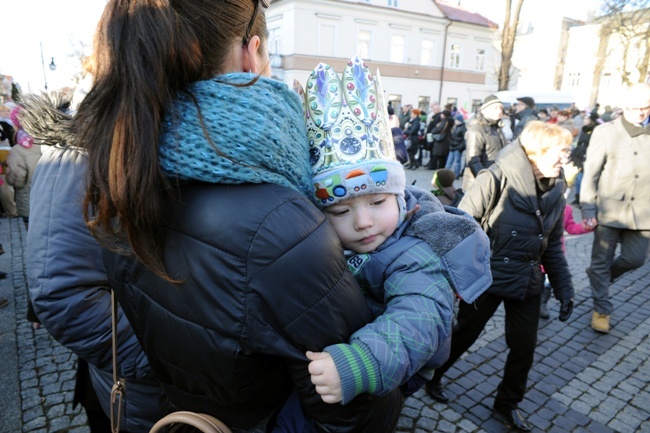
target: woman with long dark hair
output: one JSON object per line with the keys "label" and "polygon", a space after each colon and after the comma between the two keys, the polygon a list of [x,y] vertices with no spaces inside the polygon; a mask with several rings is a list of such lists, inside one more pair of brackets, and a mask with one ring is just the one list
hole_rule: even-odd
{"label": "woman with long dark hair", "polygon": [[319,431],[389,432],[394,428],[401,405],[400,391],[372,400],[364,396],[344,406],[324,404],[310,381],[305,352],[347,340],[353,331],[372,320],[361,291],[347,270],[339,242],[321,213],[305,198],[312,191],[306,134],[299,98],[286,85],[270,78],[264,10],[269,5],[267,0],[109,0],[98,28],[94,50],[94,84],[72,120],[77,144],[88,153],[88,188],[85,200],[87,226],[106,248],[104,262],[111,285],[172,405],[177,409],[205,412],[223,420],[234,432],[301,431],[310,423]]}

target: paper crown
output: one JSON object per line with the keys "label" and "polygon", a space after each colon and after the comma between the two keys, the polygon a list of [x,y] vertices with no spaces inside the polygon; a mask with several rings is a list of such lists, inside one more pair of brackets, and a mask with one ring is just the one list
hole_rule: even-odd
{"label": "paper crown", "polygon": [[339,201],[362,195],[377,193],[393,193],[403,198],[406,180],[403,167],[396,159],[392,133],[388,123],[388,115],[378,72],[375,80],[362,58],[354,57],[348,61],[341,80],[329,64],[321,63],[310,73],[304,93],[299,83],[295,82],[294,87],[302,98],[309,144],[309,154],[315,193],[312,199],[321,209]]}

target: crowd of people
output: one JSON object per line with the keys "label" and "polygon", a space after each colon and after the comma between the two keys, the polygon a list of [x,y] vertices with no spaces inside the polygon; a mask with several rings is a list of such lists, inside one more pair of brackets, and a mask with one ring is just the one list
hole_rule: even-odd
{"label": "crowd of people", "polygon": [[[109,431],[114,366],[128,384],[118,425],[122,432],[146,432],[165,414],[180,410],[202,412],[220,419],[235,433],[327,431],[392,433],[406,398],[421,388],[435,401],[448,402],[444,373],[470,348],[501,303],[505,306],[507,356],[492,408],[514,430],[530,431],[533,427],[520,410],[534,356],[538,326],[552,292],[559,304],[559,321],[566,322],[572,315],[575,294],[563,246],[563,232],[595,232],[589,275],[594,306],[591,328],[600,333],[610,332],[609,282],[646,261],[650,242],[650,174],[643,168],[650,155],[650,85],[640,84],[627,89],[622,110],[537,110],[534,99],[524,95],[510,108],[490,94],[470,118],[451,105],[430,104],[428,113],[407,105],[397,108],[384,104],[381,83],[358,56],[349,60],[343,72],[321,62],[305,83],[291,88],[271,77],[264,0],[219,2],[191,0],[179,4],[142,1],[143,13],[133,14],[130,0],[108,0],[98,28],[92,57],[85,63],[87,77],[76,90],[26,97],[2,119],[2,137],[11,143],[1,179],[12,187],[15,211],[27,228],[27,271],[33,320],[79,357],[78,387],[93,433]],[[431,192],[406,183],[406,169],[433,169]],[[571,182],[584,219],[576,224],[565,198]],[[117,300],[115,342],[112,338],[111,291]],[[2,199],[5,215],[13,211]],[[571,163],[573,176],[564,176]]]}

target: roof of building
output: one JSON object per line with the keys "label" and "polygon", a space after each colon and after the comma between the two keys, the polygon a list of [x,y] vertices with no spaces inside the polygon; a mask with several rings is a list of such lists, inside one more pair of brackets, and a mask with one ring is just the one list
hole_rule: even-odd
{"label": "roof of building", "polygon": [[480,14],[466,10],[459,6],[452,6],[441,0],[434,0],[437,5],[445,16],[452,21],[455,21],[484,26],[494,28],[498,28],[498,24],[491,21]]}

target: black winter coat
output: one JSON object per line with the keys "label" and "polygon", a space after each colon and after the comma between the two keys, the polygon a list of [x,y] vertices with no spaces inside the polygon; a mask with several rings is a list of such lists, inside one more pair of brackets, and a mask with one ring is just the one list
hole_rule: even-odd
{"label": "black winter coat", "polygon": [[450,151],[460,151],[460,152],[464,151],[466,147],[465,138],[465,134],[467,130],[465,123],[464,122],[454,127],[451,134]]}
{"label": "black winter coat", "polygon": [[176,285],[168,283],[144,268],[132,258],[104,252],[104,261],[112,286],[170,401],[179,408],[212,414],[226,423],[233,431],[260,432],[266,428],[266,422],[286,399],[295,384],[306,415],[315,421],[319,432],[390,432],[396,425],[401,399],[398,389],[384,398],[360,396],[348,405],[330,405],[323,402],[311,383],[305,351],[320,351],[328,345],[347,341],[353,332],[373,320],[361,291],[347,268],[338,238],[319,210],[303,196],[288,188],[270,184],[218,185],[195,183],[182,188],[180,212],[170,205],[164,261],[169,274],[181,282]]}
{"label": "black winter coat", "polygon": [[443,140],[439,141],[434,141],[432,151],[432,155],[439,156],[448,155],[450,149],[451,137],[451,130],[454,122],[453,118],[441,117],[440,121],[437,124],[432,130],[432,134],[445,133]]}
{"label": "black winter coat", "polygon": [[559,300],[571,299],[574,295],[570,272],[562,247],[563,219],[566,202],[564,196],[566,185],[562,174],[556,179],[543,179],[548,191],[542,192],[538,189],[532,166],[519,141],[515,140],[503,149],[496,161],[489,169],[481,172],[470,189],[465,194],[458,207],[467,212],[480,222],[488,215],[486,231],[491,241],[491,266],[493,283],[488,292],[495,295],[520,300],[542,294],[544,278],[539,265],[543,266],[554,289],[555,297]]}
{"label": "black winter coat", "polygon": [[572,151],[570,158],[570,160],[581,172],[583,169],[585,160],[588,147],[592,134],[597,125],[599,124],[593,123],[592,124],[583,126],[579,135],[576,147]]}
{"label": "black winter coat", "polygon": [[466,153],[465,157],[466,163],[463,179],[462,190],[468,190],[479,172],[493,164],[496,159],[499,152],[506,144],[506,140],[502,130],[503,124],[501,121],[495,122],[488,120],[479,111],[475,117],[467,122],[467,130],[465,134],[466,148]]}

